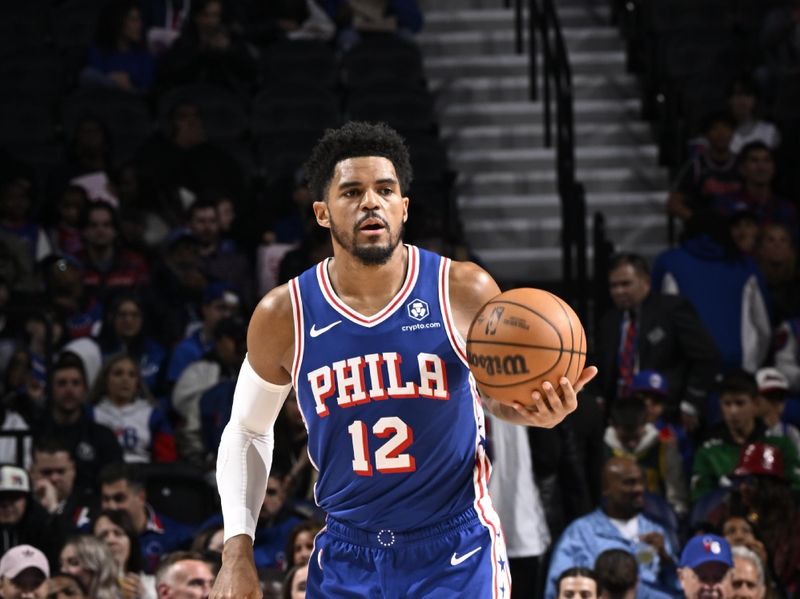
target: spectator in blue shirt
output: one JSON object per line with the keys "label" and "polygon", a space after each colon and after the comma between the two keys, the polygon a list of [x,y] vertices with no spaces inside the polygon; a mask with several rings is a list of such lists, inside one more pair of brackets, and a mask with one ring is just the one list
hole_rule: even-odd
{"label": "spectator in blue shirt", "polygon": [[186,367],[193,362],[200,359],[213,348],[213,339],[214,330],[220,320],[235,316],[239,305],[239,298],[226,283],[214,282],[208,285],[203,296],[202,311],[203,319],[200,327],[185,338],[176,346],[171,355],[167,370],[167,380],[170,385],[174,385]]}
{"label": "spectator in blue shirt", "polygon": [[154,61],[142,44],[143,25],[140,11],[135,2],[124,0],[117,0],[106,5],[100,15],[94,44],[89,48],[86,67],[82,74],[83,83],[98,84],[130,92],[146,93],[154,81]]}

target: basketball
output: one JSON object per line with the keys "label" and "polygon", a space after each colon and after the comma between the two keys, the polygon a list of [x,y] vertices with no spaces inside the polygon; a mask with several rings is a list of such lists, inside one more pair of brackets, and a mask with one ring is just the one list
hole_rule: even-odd
{"label": "basketball", "polygon": [[566,377],[574,384],[584,368],[587,346],[584,329],[577,315],[564,300],[544,290],[532,288],[518,288],[501,293],[483,306],[474,319],[470,327],[467,340],[467,353],[470,369],[481,391],[486,395],[504,403],[518,402],[530,406],[532,391],[541,389],[542,382],[549,381],[560,394],[560,378]]}

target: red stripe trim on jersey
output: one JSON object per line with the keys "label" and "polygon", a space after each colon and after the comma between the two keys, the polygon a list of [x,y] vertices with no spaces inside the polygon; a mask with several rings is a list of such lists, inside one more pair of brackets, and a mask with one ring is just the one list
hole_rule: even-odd
{"label": "red stripe trim on jersey", "polygon": [[324,297],[335,310],[347,318],[359,324],[371,327],[378,324],[390,316],[408,296],[415,285],[418,273],[418,249],[414,246],[408,245],[409,263],[404,284],[392,300],[381,310],[373,316],[366,316],[354,310],[345,304],[336,294],[333,290],[330,281],[327,268],[330,259],[320,262],[317,268],[317,277]]}
{"label": "red stripe trim on jersey", "polygon": [[451,262],[448,258],[443,258],[440,268],[440,280],[439,285],[440,301],[445,322],[445,328],[452,347],[464,363],[468,366],[468,360],[464,349],[458,341],[459,337],[458,333],[454,325],[450,307],[449,292],[449,271]]}
{"label": "red stripe trim on jersey", "polygon": [[476,477],[478,485],[480,489],[480,495],[476,503],[480,519],[484,526],[488,528],[491,535],[491,549],[493,589],[493,597],[498,597],[499,584],[498,582],[496,544],[497,531],[493,524],[487,517],[484,509],[482,500],[486,494],[487,490],[485,486],[485,478],[482,474],[482,469],[483,463],[479,455],[476,455]]}
{"label": "red stripe trim on jersey", "polygon": [[292,310],[293,316],[295,344],[294,361],[292,367],[292,378],[295,389],[299,389],[298,380],[300,366],[302,361],[304,332],[299,284],[298,278],[296,277],[291,280],[290,287],[290,296],[292,303]]}

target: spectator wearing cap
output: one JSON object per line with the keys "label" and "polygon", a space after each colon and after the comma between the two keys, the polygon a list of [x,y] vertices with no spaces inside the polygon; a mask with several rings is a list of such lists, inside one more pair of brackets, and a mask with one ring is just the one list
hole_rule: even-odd
{"label": "spectator wearing cap", "polygon": [[800,431],[792,424],[783,422],[782,417],[786,404],[788,389],[788,382],[785,376],[778,370],[772,367],[768,367],[757,370],[756,379],[758,387],[757,415],[764,423],[766,427],[766,434],[771,437],[784,437],[791,441],[800,456]]}
{"label": "spectator wearing cap", "polygon": [[600,383],[607,403],[629,394],[633,376],[641,370],[656,370],[666,379],[669,394],[664,403],[669,414],[676,412],[679,404],[685,401],[700,413],[717,370],[718,351],[691,304],[684,298],[665,295],[652,291],[649,267],[645,259],[635,254],[619,254],[611,259],[608,283],[614,307],[603,316],[598,333],[598,355],[600,359]]}
{"label": "spectator wearing cap", "polygon": [[37,548],[28,544],[20,544],[6,551],[0,560],[0,595],[5,599],[48,599],[48,580],[50,576],[50,568],[46,556]]}
{"label": "spectator wearing cap", "polygon": [[34,429],[36,439],[56,438],[62,441],[74,460],[76,469],[75,486],[82,493],[94,489],[98,472],[107,464],[122,460],[122,450],[113,432],[108,428],[93,421],[87,408],[88,390],[84,371],[79,362],[71,361],[62,356],[52,369],[52,394],[49,399],[47,413]]}
{"label": "spectator wearing cap", "polygon": [[629,457],[637,462],[644,473],[646,490],[667,500],[679,517],[687,514],[689,506],[688,488],[676,439],[670,435],[668,429],[658,430],[648,419],[645,404],[635,396],[615,401],[611,409],[611,424],[606,428],[604,439],[607,456]]}
{"label": "spectator wearing cap", "polygon": [[202,322],[200,327],[188,336],[176,346],[171,355],[167,369],[167,380],[173,386],[186,367],[193,362],[201,358],[213,348],[214,340],[214,330],[220,320],[235,316],[239,308],[239,298],[227,284],[222,282],[212,282],[206,288],[203,294],[202,313]]}
{"label": "spectator wearing cap", "polygon": [[149,269],[145,260],[137,253],[120,245],[119,240],[120,230],[116,210],[107,202],[94,202],[87,206],[81,220],[81,229],[84,241],[84,248],[81,254],[77,257],[83,265],[83,283],[88,297],[100,303],[108,302],[114,292],[125,289],[132,290],[144,287],[149,281]]}
{"label": "spectator wearing cap", "polygon": [[730,545],[725,539],[716,535],[707,534],[693,537],[688,541],[681,554],[678,571],[679,580],[686,599],[731,599],[730,575],[734,566]]}
{"label": "spectator wearing cap", "polygon": [[[642,370],[633,377],[631,392],[632,397],[640,399],[644,403],[648,421],[655,426],[661,436],[665,438],[674,438],[677,442],[678,448],[683,464],[684,472],[687,478],[691,472],[694,450],[691,441],[684,428],[681,424],[669,421],[664,404],[669,394],[668,384],[666,378],[655,370]],[[685,405],[689,418],[693,417],[694,411],[691,405]]]}
{"label": "spectator wearing cap", "polygon": [[37,547],[47,555],[50,561],[54,563],[63,538],[63,533],[59,528],[57,520],[32,498],[30,480],[27,472],[21,468],[4,464],[0,468],[0,551],[5,552],[14,546],[26,543]]}
{"label": "spectator wearing cap", "polygon": [[731,578],[732,599],[764,599],[766,594],[764,567],[758,556],[748,548],[740,546],[733,546],[732,551],[734,566]]}
{"label": "spectator wearing cap", "polygon": [[49,255],[41,264],[42,277],[47,301],[52,308],[58,321],[63,322],[66,339],[75,339],[91,336],[102,319],[102,306],[85,292],[83,281],[83,266],[78,260],[70,256]]}
{"label": "spectator wearing cap", "polygon": [[236,290],[243,304],[248,307],[255,305],[254,274],[247,259],[232,240],[224,237],[221,232],[218,208],[212,195],[202,196],[187,209],[187,222],[188,228],[198,241],[204,272],[209,280],[223,281]]}
{"label": "spectator wearing cap", "polygon": [[754,378],[746,372],[736,371],[725,376],[719,386],[719,401],[723,422],[714,428],[696,454],[693,469],[691,495],[693,501],[697,501],[706,494],[712,492],[719,487],[727,487],[731,485],[730,477],[737,463],[743,447],[750,443],[761,442],[769,442],[780,449],[787,466],[787,475],[793,487],[800,488],[800,470],[798,466],[798,455],[792,442],[786,438],[768,436],[764,423],[756,417],[758,391]]}
{"label": "spectator wearing cap", "polygon": [[200,465],[206,457],[202,437],[200,404],[203,394],[221,384],[230,392],[229,398],[232,402],[232,388],[235,383],[246,352],[246,326],[236,318],[226,318],[219,321],[215,327],[213,336],[214,340],[212,349],[200,359],[192,363],[184,369],[174,387],[172,395],[172,406],[182,418],[182,424],[177,433],[178,450],[181,458]]}
{"label": "spectator wearing cap", "polygon": [[778,447],[762,442],[745,445],[732,474],[733,487],[719,492],[713,501],[700,502],[695,508],[692,520],[702,520],[714,525],[721,523],[730,515],[745,515],[747,521],[758,527],[759,536],[771,557],[770,567],[778,584],[790,595],[798,590],[800,581],[800,513],[798,493],[791,488],[784,456]]}
{"label": "spectator wearing cap", "polygon": [[555,545],[549,567],[545,592],[545,599],[556,599],[556,581],[560,573],[572,566],[592,567],[600,554],[609,549],[622,549],[637,557],[640,584],[637,596],[641,599],[674,596],[679,589],[675,571],[676,555],[671,533],[665,527],[649,518],[644,512],[645,502],[643,472],[633,459],[622,457],[613,457],[606,461],[603,471],[603,503],[596,510],[575,520],[568,526]]}

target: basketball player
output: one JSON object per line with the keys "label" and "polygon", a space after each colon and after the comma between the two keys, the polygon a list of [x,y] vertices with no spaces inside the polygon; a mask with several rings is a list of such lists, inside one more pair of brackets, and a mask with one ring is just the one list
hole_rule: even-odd
{"label": "basketball player", "polygon": [[[480,398],[467,366],[464,341],[473,318],[483,304],[500,291],[488,273],[471,263],[457,263],[401,242],[408,211],[411,168],[403,140],[387,126],[352,123],[326,133],[312,153],[306,169],[317,201],[312,205],[318,224],[331,230],[334,256],[267,294],[254,311],[248,330],[248,352],[237,383],[231,419],[224,432],[218,453],[217,476],[225,524],[223,563],[211,599],[253,599],[261,597],[252,552],[252,539],[273,454],[273,422],[293,385],[309,433],[308,452],[319,474],[315,489],[316,502],[329,514],[325,529],[317,536],[309,564],[307,597],[510,597],[510,582],[500,523],[487,494],[489,464],[485,450],[485,431]],[[589,366],[574,385],[562,378],[559,396],[551,385],[533,394],[528,407],[503,405],[485,397],[482,402],[493,414],[520,424],[553,427],[577,406],[576,392],[597,373]]]}

